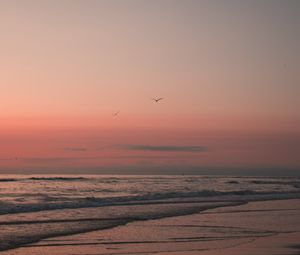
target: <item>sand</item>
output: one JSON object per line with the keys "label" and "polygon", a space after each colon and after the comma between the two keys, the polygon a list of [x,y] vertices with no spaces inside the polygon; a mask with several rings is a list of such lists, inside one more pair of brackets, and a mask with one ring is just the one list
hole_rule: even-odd
{"label": "sand", "polygon": [[284,255],[300,254],[299,244],[300,240],[300,200],[294,199],[292,200],[281,200],[258,202],[253,202],[243,205],[212,209],[192,215],[166,218],[158,220],[140,221],[134,222],[111,229],[67,236],[46,239],[37,243],[11,250],[0,252],[1,255],[22,255],[26,254],[35,255],[114,255],[133,254],[184,255],[193,255],[197,254],[210,255],[264,255]]}

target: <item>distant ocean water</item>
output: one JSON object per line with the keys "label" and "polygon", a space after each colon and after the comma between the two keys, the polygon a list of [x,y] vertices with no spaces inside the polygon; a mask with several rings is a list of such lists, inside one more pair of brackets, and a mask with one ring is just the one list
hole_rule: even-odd
{"label": "distant ocean water", "polygon": [[277,199],[300,198],[300,177],[252,177],[198,176],[139,176],[77,175],[0,175],[0,250],[9,249],[38,241],[44,238],[79,233],[122,225],[134,220],[155,219],[165,217],[190,214],[208,208],[223,206],[227,203],[236,204],[251,201]]}

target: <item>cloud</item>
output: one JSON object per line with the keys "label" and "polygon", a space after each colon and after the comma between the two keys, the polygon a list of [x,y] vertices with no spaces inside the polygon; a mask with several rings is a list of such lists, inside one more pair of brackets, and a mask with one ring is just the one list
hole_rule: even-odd
{"label": "cloud", "polygon": [[0,158],[0,160],[5,161],[9,161],[18,160],[18,158],[16,157],[13,157],[9,158]]}
{"label": "cloud", "polygon": [[170,145],[162,146],[142,145],[118,145],[115,147],[128,150],[148,151],[152,151],[169,152],[204,152],[208,151],[208,147],[204,146],[174,146]]}
{"label": "cloud", "polygon": [[81,147],[67,147],[62,149],[66,150],[64,151],[80,152],[87,151],[87,148]]}
{"label": "cloud", "polygon": [[[157,156],[145,155],[129,155],[125,156],[105,156],[85,157],[26,157],[15,159],[23,162],[36,163],[52,163],[69,162],[73,162],[77,160],[89,160],[87,161],[94,160],[110,160],[135,159],[171,159],[169,160],[176,159],[184,159],[187,157],[180,157],[173,155],[161,155]],[[189,158],[194,158],[190,156]],[[5,159],[0,159],[3,160]],[[9,160],[11,159],[6,159]]]}

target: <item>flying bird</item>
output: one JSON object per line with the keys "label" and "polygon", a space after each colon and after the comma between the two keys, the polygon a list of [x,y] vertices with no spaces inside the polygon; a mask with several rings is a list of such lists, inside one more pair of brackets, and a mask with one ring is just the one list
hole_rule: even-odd
{"label": "flying bird", "polygon": [[157,103],[161,100],[165,99],[163,98],[153,98],[151,99]]}
{"label": "flying bird", "polygon": [[118,111],[112,114],[114,115],[112,116],[116,117],[119,113],[121,111]]}

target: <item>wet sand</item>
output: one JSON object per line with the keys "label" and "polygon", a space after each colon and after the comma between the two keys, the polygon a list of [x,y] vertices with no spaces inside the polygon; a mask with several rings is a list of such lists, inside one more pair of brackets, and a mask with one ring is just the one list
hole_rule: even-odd
{"label": "wet sand", "polygon": [[238,206],[223,207],[204,211],[193,215],[165,218],[157,220],[139,221],[133,222],[126,225],[104,230],[68,236],[45,239],[37,243],[11,250],[0,252],[1,255],[22,255],[26,254],[37,255],[112,255],[139,254],[144,255],[148,254],[169,255],[193,255],[197,254],[212,255],[228,254],[233,255],[251,255],[255,254],[262,255],[288,255],[299,254],[300,230],[300,200],[295,198],[290,200],[282,200],[258,202],[253,202]]}

